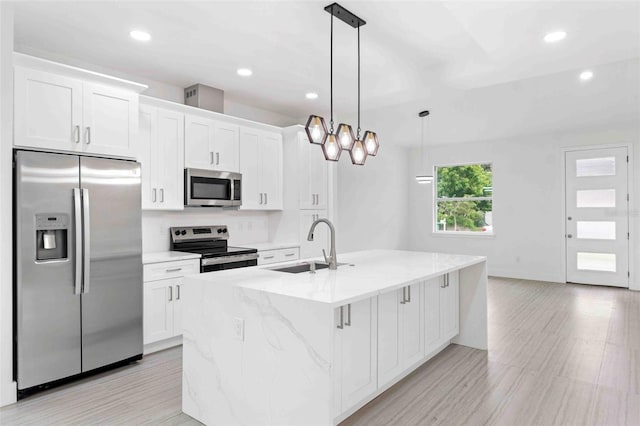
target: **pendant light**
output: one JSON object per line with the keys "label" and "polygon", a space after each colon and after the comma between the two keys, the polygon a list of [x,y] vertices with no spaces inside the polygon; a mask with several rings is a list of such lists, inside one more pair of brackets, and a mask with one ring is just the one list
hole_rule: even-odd
{"label": "pendant light", "polygon": [[[424,164],[424,126],[425,118],[431,113],[427,110],[421,111],[418,115],[421,120],[421,148],[420,153],[421,169],[426,171],[426,168]],[[420,184],[427,184],[433,182],[434,178],[435,177],[431,174],[432,175],[425,173],[416,175],[416,181]]]}
{"label": "pendant light", "polygon": [[[305,128],[310,143],[321,145],[325,159],[329,161],[338,161],[343,150],[349,151],[353,165],[364,165],[367,156],[376,156],[379,146],[379,142],[376,133],[372,131],[366,131],[361,138],[360,117],[360,27],[367,23],[337,3],[333,3],[323,9],[331,14],[330,48],[330,119],[328,131],[324,118],[317,115],[310,115]],[[358,41],[357,45],[358,75],[358,126],[355,135],[352,126],[346,123],[340,123],[334,134],[333,107],[333,20],[335,16],[352,27],[357,29]]]}

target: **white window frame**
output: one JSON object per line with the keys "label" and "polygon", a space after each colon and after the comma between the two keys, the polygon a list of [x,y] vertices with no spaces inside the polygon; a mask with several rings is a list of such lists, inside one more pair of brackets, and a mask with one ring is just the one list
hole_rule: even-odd
{"label": "white window frame", "polygon": [[[441,231],[437,229],[438,208],[437,206],[439,201],[481,201],[485,200],[492,201],[492,208],[494,203],[493,190],[494,185],[493,178],[493,163],[490,161],[476,161],[472,162],[434,165],[433,198],[433,211],[432,236],[440,237],[466,237],[489,238],[495,237],[496,233],[495,225],[491,225],[493,231],[489,232],[459,231]],[[438,198],[438,169],[462,166],[468,166],[471,165],[490,165],[492,172],[492,197],[452,197]]]}

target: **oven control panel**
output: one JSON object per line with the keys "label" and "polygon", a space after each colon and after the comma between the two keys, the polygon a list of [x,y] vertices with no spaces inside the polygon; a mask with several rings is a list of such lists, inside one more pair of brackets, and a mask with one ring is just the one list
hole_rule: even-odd
{"label": "oven control panel", "polygon": [[170,227],[170,233],[172,242],[182,242],[196,240],[204,240],[229,239],[229,232],[226,225],[216,225],[214,226],[204,226],[182,227]]}

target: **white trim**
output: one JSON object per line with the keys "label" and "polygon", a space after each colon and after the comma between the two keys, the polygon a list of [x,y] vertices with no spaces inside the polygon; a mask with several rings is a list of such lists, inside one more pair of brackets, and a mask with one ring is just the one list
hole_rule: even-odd
{"label": "white trim", "polygon": [[462,231],[432,231],[431,235],[434,237],[467,237],[474,238],[495,238],[495,233],[491,232],[484,232]]}
{"label": "white trim", "polygon": [[629,196],[629,201],[627,207],[629,240],[628,238],[628,267],[629,275],[626,288],[635,289],[635,273],[636,246],[634,241],[635,229],[633,225],[632,214],[635,210],[635,202],[633,182],[634,173],[633,162],[634,157],[633,148],[633,143],[623,142],[621,143],[589,145],[583,146],[561,147],[560,150],[562,154],[561,181],[563,185],[561,193],[562,211],[562,224],[563,234],[561,234],[563,249],[563,254],[561,262],[562,268],[562,277],[565,283],[567,283],[567,256],[566,233],[566,154],[569,152],[623,148],[627,148],[627,155],[629,160],[627,164],[627,189]]}

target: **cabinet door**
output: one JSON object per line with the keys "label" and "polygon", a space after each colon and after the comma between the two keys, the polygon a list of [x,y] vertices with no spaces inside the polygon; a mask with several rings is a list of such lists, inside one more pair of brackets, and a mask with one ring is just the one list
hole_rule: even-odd
{"label": "cabinet door", "polygon": [[329,163],[325,159],[323,153],[318,145],[312,145],[310,150],[309,169],[311,188],[312,194],[315,194],[315,203],[314,208],[319,209],[328,209],[328,167]]}
{"label": "cabinet door", "polygon": [[214,127],[213,121],[199,117],[187,115],[185,117],[185,152],[184,156],[185,164],[185,168],[210,169],[214,169],[214,154],[213,149]]}
{"label": "cabinet door", "polygon": [[343,329],[336,329],[340,337],[340,368],[341,406],[343,411],[355,405],[377,390],[377,298],[374,297],[351,304],[350,311],[348,306],[343,307],[345,324]]}
{"label": "cabinet door", "polygon": [[283,157],[282,136],[278,134],[264,133],[260,146],[260,154],[261,176],[262,191],[265,195],[265,207],[269,210],[282,210],[283,206]]}
{"label": "cabinet door", "polygon": [[57,150],[73,151],[80,149],[82,120],[82,81],[44,72],[16,67],[15,71],[14,116],[14,144],[18,146]]}
{"label": "cabinet door", "polygon": [[299,231],[300,253],[300,258],[304,259],[312,257],[322,257],[322,250],[324,249],[328,254],[330,237],[330,233],[326,224],[322,223],[315,228],[313,241],[308,241],[307,239],[308,233],[313,222],[319,218],[326,218],[328,212],[317,210],[300,210]]}
{"label": "cabinet door", "polygon": [[441,321],[440,298],[440,294],[443,284],[443,277],[438,277],[428,280],[423,284],[424,302],[424,308],[425,354],[428,355],[441,344]]}
{"label": "cabinet door", "polygon": [[298,174],[297,178],[299,189],[299,209],[317,209],[316,204],[316,200],[314,192],[313,185],[311,181],[313,172],[311,168],[312,167],[311,158],[313,153],[317,154],[316,149],[320,149],[319,146],[315,146],[316,150],[311,149],[315,147],[311,144],[304,133],[300,132],[298,135]]}
{"label": "cabinet door", "polygon": [[184,206],[184,136],[184,115],[169,110],[159,109],[157,116],[157,152],[155,161],[157,166],[156,180],[158,188],[157,203],[161,209],[174,210],[182,210]]}
{"label": "cabinet door", "polygon": [[153,281],[144,283],[143,313],[144,313],[144,345],[172,337],[174,317],[173,312],[173,286],[176,281],[168,279],[166,280]]}
{"label": "cabinet door", "polygon": [[215,170],[237,172],[240,170],[239,165],[239,126],[220,122],[214,122],[214,135],[213,140],[214,162],[213,167]]}
{"label": "cabinet door", "polygon": [[378,298],[378,379],[379,387],[386,385],[403,371],[402,355],[402,324],[403,318],[402,309],[402,290],[396,290],[379,295]]}
{"label": "cabinet door", "polygon": [[82,151],[87,153],[135,158],[136,154],[135,140],[138,129],[138,118],[139,110],[137,94],[129,91],[95,84],[83,83],[83,108]]}
{"label": "cabinet door", "polygon": [[263,209],[264,197],[261,190],[260,177],[260,155],[259,151],[260,141],[260,134],[257,130],[243,127],[240,131],[240,171],[242,175],[242,210],[259,210]]}
{"label": "cabinet door", "polygon": [[423,313],[423,305],[421,301],[422,295],[423,284],[419,283],[406,287],[405,293],[406,297],[406,301],[402,306],[402,359],[403,369],[407,369],[423,359],[424,355],[424,331],[423,326],[424,322]]}
{"label": "cabinet door", "polygon": [[449,273],[448,286],[441,289],[441,299],[440,303],[441,307],[442,334],[443,340],[449,340],[458,334],[459,330],[459,275],[457,270],[456,272]]}
{"label": "cabinet door", "polygon": [[156,145],[157,137],[157,109],[145,105],[141,105],[139,115],[138,150],[137,160],[141,163],[142,191],[141,190],[142,206],[143,209],[153,209],[157,208],[157,168],[158,150]]}

